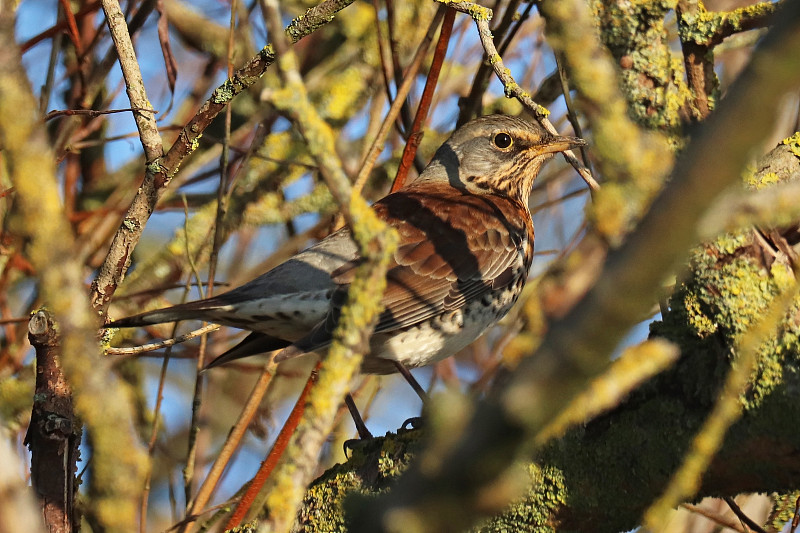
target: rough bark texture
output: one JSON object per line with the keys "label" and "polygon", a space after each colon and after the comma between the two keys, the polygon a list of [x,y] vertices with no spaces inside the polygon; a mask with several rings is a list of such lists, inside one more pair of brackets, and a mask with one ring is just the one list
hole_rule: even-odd
{"label": "rough bark texture", "polygon": [[40,499],[44,521],[49,532],[65,533],[78,530],[79,518],[74,506],[74,499],[77,492],[76,471],[82,427],[75,417],[71,390],[64,377],[57,357],[60,353],[59,339],[51,317],[46,311],[39,311],[29,321],[29,339],[36,352],[36,384],[31,420],[25,441],[31,451],[31,478],[33,486]]}

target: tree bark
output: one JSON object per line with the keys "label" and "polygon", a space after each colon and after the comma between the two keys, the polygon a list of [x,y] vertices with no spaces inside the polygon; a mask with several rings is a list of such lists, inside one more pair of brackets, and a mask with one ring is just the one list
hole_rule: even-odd
{"label": "tree bark", "polygon": [[48,311],[40,310],[29,321],[29,339],[36,352],[36,381],[31,420],[25,441],[31,451],[31,478],[34,489],[40,499],[43,517],[48,531],[52,533],[67,533],[78,530],[79,518],[74,506],[74,500],[77,490],[76,472],[82,428],[74,413],[71,389],[66,382],[59,363],[60,349],[58,332]]}

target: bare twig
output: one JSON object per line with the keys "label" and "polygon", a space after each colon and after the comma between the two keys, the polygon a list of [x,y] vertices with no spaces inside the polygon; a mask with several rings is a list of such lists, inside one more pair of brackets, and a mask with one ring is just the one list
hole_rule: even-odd
{"label": "bare twig", "polygon": [[441,29],[440,36],[436,46],[434,56],[416,114],[407,138],[407,142],[402,155],[401,160],[391,191],[394,192],[402,188],[406,180],[408,172],[413,162],[419,145],[423,137],[422,127],[428,113],[443,62],[447,51],[454,20],[455,11],[448,9],[445,14]]}
{"label": "bare twig", "polygon": [[397,92],[395,99],[386,115],[380,129],[372,143],[353,186],[354,191],[360,191],[366,183],[367,179],[373,168],[378,156],[383,150],[386,138],[411,88],[416,80],[416,75],[432,41],[436,28],[444,14],[445,8],[440,7],[431,23],[425,36],[420,44],[412,61],[406,71],[405,77]]}
{"label": "bare twig", "polygon": [[276,366],[271,360],[264,367],[246,402],[238,419],[231,429],[225,442],[192,501],[189,509],[188,516],[198,515],[209,501],[234,453],[238,448],[247,430],[257,413],[261,402],[275,373]]}
{"label": "bare twig", "polygon": [[[214,225],[212,246],[209,261],[209,265],[207,297],[213,296],[214,282],[217,267],[219,250],[222,245],[223,237],[223,222],[227,211],[228,201],[228,187],[231,180],[230,173],[229,149],[231,132],[232,107],[228,105],[225,110],[224,135],[222,142],[222,151],[220,159],[220,178],[217,190],[217,206]],[[184,487],[187,510],[192,506],[193,498],[191,494],[196,461],[200,420],[200,412],[202,405],[204,389],[204,378],[201,373],[205,365],[205,357],[208,340],[207,336],[203,334],[196,364],[196,372],[189,433],[186,466],[184,470]],[[236,25],[236,13],[238,1],[232,0],[230,7],[230,19],[228,32],[227,73],[229,79],[233,73],[234,32]]]}
{"label": "bare twig", "polygon": [[225,526],[224,530],[229,530],[239,526],[255,502],[256,498],[286,449],[289,443],[290,438],[299,424],[304,411],[307,397],[317,379],[321,363],[317,363],[310,375],[302,391],[267,456],[250,482]]}
{"label": "bare twig", "polygon": [[128,112],[139,112],[157,114],[159,111],[147,108],[123,108],[125,109],[102,110],[85,110],[79,109],[55,110],[48,112],[44,119],[46,121],[52,120],[54,118],[65,116],[77,116],[81,115],[93,117],[109,114]]}
{"label": "bare twig", "polygon": [[[164,155],[163,147],[157,124],[148,99],[139,67],[135,52],[123,13],[117,0],[102,0],[102,5],[108,26],[117,51],[129,99],[144,151],[147,165],[154,163]],[[151,112],[143,112],[139,110],[147,110]]]}
{"label": "bare twig", "polygon": [[702,516],[718,525],[729,528],[740,533],[748,533],[742,525],[740,521],[736,520],[729,516],[725,516],[718,513],[702,507],[698,505],[686,504],[681,504],[681,507],[688,511]]}
{"label": "bare twig", "polygon": [[216,324],[209,324],[205,326],[184,335],[160,341],[127,348],[113,347],[106,349],[107,355],[132,356],[173,346],[177,344],[182,343],[208,333],[218,330],[220,326]]}
{"label": "bare twig", "polygon": [[745,514],[733,498],[727,496],[722,498],[730,508],[731,510],[747,528],[756,533],[766,533],[766,531],[758,524]]}

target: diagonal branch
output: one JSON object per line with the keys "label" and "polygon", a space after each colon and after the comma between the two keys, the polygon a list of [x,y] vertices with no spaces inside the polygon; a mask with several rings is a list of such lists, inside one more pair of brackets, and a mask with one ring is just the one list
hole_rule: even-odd
{"label": "diagonal branch", "polygon": [[[164,156],[148,160],[144,179],[112,241],[109,251],[92,284],[91,300],[95,309],[105,312],[109,302],[125,275],[130,264],[133,250],[138,243],[145,225],[156,205],[183,162],[197,147],[199,138],[210,124],[235,96],[254,85],[273,62],[275,57],[271,47],[266,46],[212,93],[211,97],[206,101],[179,134],[177,140]],[[291,42],[295,43],[330,21],[337,12],[351,4],[353,0],[325,0],[294,20],[287,27],[286,32]]]}

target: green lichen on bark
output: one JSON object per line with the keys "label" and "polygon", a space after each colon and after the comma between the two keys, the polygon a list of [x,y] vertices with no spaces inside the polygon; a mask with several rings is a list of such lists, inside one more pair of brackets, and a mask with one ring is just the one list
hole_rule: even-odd
{"label": "green lichen on bark", "polygon": [[629,104],[629,114],[640,124],[650,129],[657,129],[667,132],[676,138],[680,136],[681,119],[679,111],[691,97],[684,80],[684,74],[680,58],[670,49],[669,34],[665,21],[667,13],[675,8],[675,0],[660,1],[608,2],[593,2],[593,8],[600,27],[602,39],[622,68],[621,79]]}
{"label": "green lichen on bark", "polygon": [[398,476],[406,470],[414,453],[420,449],[420,431],[400,429],[397,434],[392,434],[366,442],[359,442],[353,450],[351,458],[345,463],[336,465],[312,483],[304,498],[297,522],[293,531],[298,533],[346,531],[344,512],[344,499],[352,495],[370,496],[385,491]]}
{"label": "green lichen on bark", "polygon": [[743,26],[745,22],[754,18],[772,15],[777,9],[777,4],[772,2],[762,2],[746,6],[729,11],[707,11],[700,2],[700,9],[695,13],[682,13],[682,22],[679,26],[679,36],[682,42],[693,42],[704,46],[716,40],[723,28],[727,26],[727,33],[737,33],[748,29]]}
{"label": "green lichen on bark", "polygon": [[[747,330],[765,311],[775,296],[794,282],[788,263],[779,256],[777,260],[765,259],[769,244],[761,241],[754,230],[732,235],[726,235],[695,250],[690,261],[691,273],[672,295],[668,311],[661,321],[651,325],[653,334],[667,337],[680,344],[684,361],[704,361],[704,371],[696,370],[693,377],[683,381],[687,396],[711,402],[717,389],[710,384],[717,383],[731,361],[736,361],[733,348]],[[762,401],[778,389],[786,386],[786,380],[796,381],[800,366],[797,322],[800,318],[796,304],[788,313],[779,333],[762,345],[757,375],[753,379],[750,390],[743,398],[744,407],[750,409],[758,407]]]}
{"label": "green lichen on bark", "polygon": [[530,487],[525,496],[512,503],[506,511],[474,529],[473,533],[492,533],[509,532],[532,533],[552,533],[558,530],[553,520],[553,516],[557,510],[567,503],[567,490],[562,472],[558,469],[551,466],[541,466],[531,463],[527,467],[527,471],[530,477]]}
{"label": "green lichen on bark", "polygon": [[[347,500],[353,497],[368,498],[390,490],[393,484],[401,474],[405,472],[414,456],[422,447],[423,430],[400,430],[396,434],[390,433],[383,437],[359,443],[348,461],[333,467],[311,485],[305,497],[293,533],[329,532],[347,532],[345,513],[350,504]],[[541,467],[531,463],[525,467],[531,483],[529,491],[510,505],[507,511],[473,528],[473,533],[487,533],[508,531],[536,533],[547,533],[556,531],[552,515],[567,502],[567,491],[563,475],[558,469],[548,466]]]}

